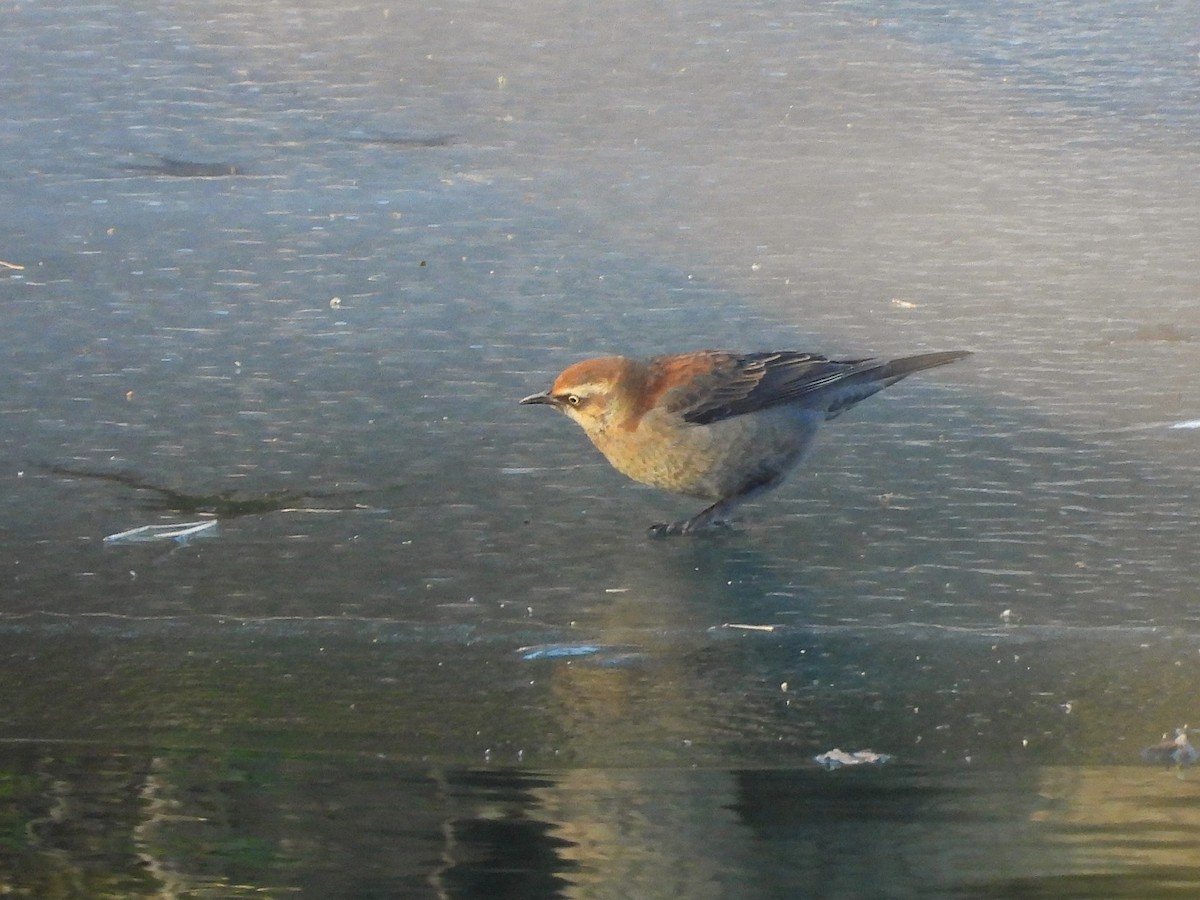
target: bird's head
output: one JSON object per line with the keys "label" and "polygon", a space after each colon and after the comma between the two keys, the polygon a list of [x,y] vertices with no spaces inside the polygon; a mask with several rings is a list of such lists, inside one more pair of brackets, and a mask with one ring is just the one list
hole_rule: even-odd
{"label": "bird's head", "polygon": [[523,398],[520,404],[542,404],[552,406],[572,419],[590,434],[606,431],[628,413],[636,392],[636,362],[622,357],[603,357],[583,361],[570,366],[558,376],[549,390]]}

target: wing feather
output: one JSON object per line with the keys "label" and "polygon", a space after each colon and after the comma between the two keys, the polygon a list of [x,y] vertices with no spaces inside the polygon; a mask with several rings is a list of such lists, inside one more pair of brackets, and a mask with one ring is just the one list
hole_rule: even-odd
{"label": "wing feather", "polygon": [[650,360],[651,369],[663,373],[659,383],[679,385],[660,393],[667,410],[681,415],[688,423],[702,425],[790,403],[825,411],[830,418],[911,373],[955,361],[969,354],[962,351],[923,354],[890,361],[873,358],[835,360],[816,354],[794,351],[739,354],[706,351]]}

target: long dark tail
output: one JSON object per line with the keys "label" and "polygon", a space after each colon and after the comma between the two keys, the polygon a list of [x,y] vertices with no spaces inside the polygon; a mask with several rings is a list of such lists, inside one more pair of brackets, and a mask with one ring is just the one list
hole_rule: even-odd
{"label": "long dark tail", "polygon": [[921,371],[949,364],[971,355],[971,351],[945,351],[913,355],[889,361],[880,366],[876,378],[886,381],[887,385],[893,384],[908,375]]}
{"label": "long dark tail", "polygon": [[831,419],[870,396],[914,373],[949,364],[971,355],[971,351],[943,351],[915,355],[884,362],[876,360],[864,360],[856,370],[846,375],[834,393],[834,400],[827,409],[826,419]]}

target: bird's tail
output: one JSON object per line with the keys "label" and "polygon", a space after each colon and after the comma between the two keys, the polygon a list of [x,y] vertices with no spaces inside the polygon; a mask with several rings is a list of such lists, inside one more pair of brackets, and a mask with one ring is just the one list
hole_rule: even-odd
{"label": "bird's tail", "polygon": [[913,373],[951,363],[971,355],[970,351],[961,350],[926,353],[895,359],[882,364],[874,376],[890,385]]}
{"label": "bird's tail", "polygon": [[944,351],[914,355],[884,362],[874,359],[862,360],[855,369],[846,374],[829,394],[830,404],[826,409],[826,419],[832,419],[864,399],[914,373],[951,363],[971,355],[970,351]]}

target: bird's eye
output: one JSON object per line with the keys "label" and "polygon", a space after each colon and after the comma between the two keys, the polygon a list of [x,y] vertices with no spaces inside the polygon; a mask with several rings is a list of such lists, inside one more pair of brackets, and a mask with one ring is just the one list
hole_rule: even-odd
{"label": "bird's eye", "polygon": [[582,398],[578,395],[572,394],[568,394],[565,399],[567,404],[576,407],[582,403]]}

